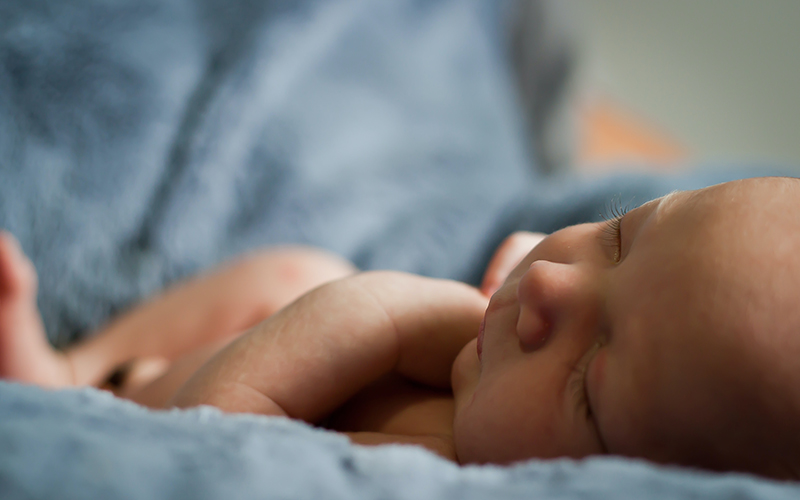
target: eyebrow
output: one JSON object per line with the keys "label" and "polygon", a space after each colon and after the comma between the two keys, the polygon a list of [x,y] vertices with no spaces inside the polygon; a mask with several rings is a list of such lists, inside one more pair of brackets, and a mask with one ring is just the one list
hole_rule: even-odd
{"label": "eyebrow", "polygon": [[660,218],[663,214],[671,205],[675,203],[676,199],[683,191],[675,190],[662,197],[658,203],[655,210],[654,214],[656,218]]}

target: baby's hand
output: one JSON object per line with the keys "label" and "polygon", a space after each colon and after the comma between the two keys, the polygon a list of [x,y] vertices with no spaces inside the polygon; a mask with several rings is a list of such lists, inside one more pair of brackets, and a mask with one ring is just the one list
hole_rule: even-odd
{"label": "baby's hand", "polygon": [[257,326],[224,349],[199,370],[176,395],[173,402],[176,406],[215,405],[227,411],[283,415],[315,423],[326,416],[371,382],[393,371],[421,383],[441,387],[448,387],[451,366],[460,349],[477,334],[487,301],[477,290],[461,283],[392,272],[369,272],[330,283],[310,292]]}
{"label": "baby's hand", "polygon": [[495,252],[484,275],[480,290],[485,296],[490,297],[500,288],[509,274],[535,246],[548,236],[543,233],[526,232],[522,231],[514,233],[505,239]]}
{"label": "baby's hand", "polygon": [[461,349],[477,336],[489,300],[473,287],[455,281],[427,278],[410,274],[391,272],[362,273],[359,278],[365,287],[379,302],[383,311],[391,320],[398,343],[398,357],[394,371],[405,377],[421,384],[442,389],[450,389],[450,378],[452,365]]}

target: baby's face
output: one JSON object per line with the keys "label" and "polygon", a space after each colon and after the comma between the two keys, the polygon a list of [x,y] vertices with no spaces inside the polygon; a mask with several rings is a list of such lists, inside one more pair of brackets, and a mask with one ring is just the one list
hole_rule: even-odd
{"label": "baby's face", "polygon": [[784,324],[800,324],[797,304],[800,263],[798,248],[797,181],[784,179],[760,179],[728,183],[697,191],[675,193],[646,204],[613,221],[568,227],[547,237],[525,257],[490,300],[481,335],[462,350],[453,367],[452,382],[456,400],[455,437],[459,461],[504,463],[534,457],[577,457],[605,453],[644,457],[659,461],[727,468],[718,456],[731,458],[730,468],[748,468],[732,434],[749,435],[734,423],[752,421],[749,412],[763,402],[764,387],[780,376],[772,373],[785,363],[771,355],[781,326],[770,326],[771,336],[753,335],[776,316],[788,319]]}

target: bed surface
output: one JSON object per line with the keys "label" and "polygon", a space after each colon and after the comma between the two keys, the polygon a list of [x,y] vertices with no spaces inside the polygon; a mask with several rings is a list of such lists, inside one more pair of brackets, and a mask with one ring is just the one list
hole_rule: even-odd
{"label": "bed surface", "polygon": [[755,498],[784,499],[797,498],[799,487],[736,474],[715,474],[655,466],[641,461],[604,458],[581,460],[532,461],[511,467],[459,467],[417,447],[396,445],[373,448],[353,446],[342,436],[276,417],[225,416],[209,406],[187,411],[151,412],[91,388],[46,395],[41,390],[0,383],[0,433],[3,452],[0,456],[0,490],[5,498],[136,498],[157,500],[163,498],[221,499],[226,498],[458,499],[575,498],[652,499],[681,498],[740,499]]}
{"label": "bed surface", "polygon": [[[113,315],[169,283],[251,248],[277,243],[303,243],[321,246],[349,258],[363,269],[389,268],[477,283],[493,248],[513,229],[550,231],[568,224],[597,219],[611,197],[642,202],[678,188],[690,188],[757,173],[786,173],[789,169],[708,169],[662,177],[639,173],[592,180],[538,175],[503,52],[502,2],[450,0],[416,2],[395,0],[260,2],[217,0],[43,1],[13,0],[0,4],[0,224],[15,234],[40,273],[39,305],[51,340],[61,347],[88,334]],[[702,473],[613,458],[582,461],[532,461],[512,467],[458,467],[420,449],[396,446],[368,449],[350,445],[343,437],[277,418],[223,415],[209,408],[155,413],[92,389],[52,392],[0,381],[0,496],[7,498],[524,498],[797,498],[800,488],[743,475]]]}

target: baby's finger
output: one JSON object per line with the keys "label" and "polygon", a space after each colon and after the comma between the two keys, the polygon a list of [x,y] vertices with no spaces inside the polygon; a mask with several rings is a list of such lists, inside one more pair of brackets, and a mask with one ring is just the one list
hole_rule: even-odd
{"label": "baby's finger", "polygon": [[490,262],[485,273],[480,289],[485,296],[489,297],[497,291],[511,272],[533,248],[547,236],[543,233],[525,232],[524,231],[514,233],[504,240],[495,253]]}

